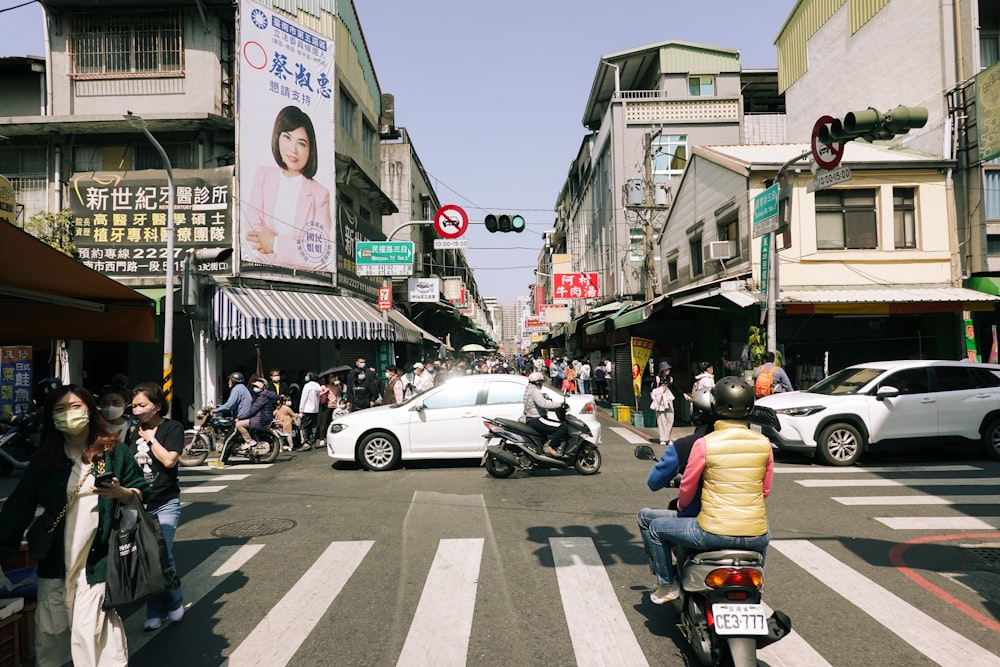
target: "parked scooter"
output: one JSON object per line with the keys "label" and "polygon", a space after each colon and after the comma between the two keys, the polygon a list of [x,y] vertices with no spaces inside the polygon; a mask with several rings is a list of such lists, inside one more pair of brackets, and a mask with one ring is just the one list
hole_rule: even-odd
{"label": "parked scooter", "polygon": [[178,462],[183,466],[195,466],[203,464],[211,452],[219,452],[220,459],[236,456],[246,457],[251,463],[272,463],[280,453],[281,438],[278,424],[272,421],[268,429],[250,429],[250,434],[257,444],[246,448],[242,436],[236,428],[236,420],[226,411],[212,413],[212,406],[204,406],[196,415],[194,428],[185,431],[185,444]]}
{"label": "parked scooter", "polygon": [[37,448],[41,420],[39,410],[17,414],[8,419],[0,419],[0,428],[4,429],[0,437],[0,477],[5,476],[16,470],[23,470],[27,468],[30,460]]}
{"label": "parked scooter", "polygon": [[[486,419],[484,423],[489,432],[482,436],[488,440],[482,461],[488,474],[496,478],[506,478],[518,470],[526,471],[539,468],[574,468],[582,475],[592,475],[599,471],[602,461],[601,454],[589,426],[582,420],[568,412],[567,407],[554,410],[560,420],[568,425],[567,437],[562,455],[558,457],[549,456],[542,450],[548,439],[526,423],[504,418]],[[493,439],[500,439],[499,445],[489,445]]]}
{"label": "parked scooter", "polygon": [[[676,601],[682,618],[679,626],[702,665],[720,665],[728,654],[734,667],[757,667],[756,650],[777,641],[791,631],[791,619],[781,611],[774,611],[769,618],[761,599],[764,571],[764,557],[760,552],[738,549],[699,551],[673,546],[673,552],[682,594]],[[772,410],[755,405],[749,419],[751,428],[758,430],[762,423],[780,428]],[[636,459],[657,461],[654,450],[648,444],[635,447]],[[674,487],[680,486],[681,474],[670,483]]]}

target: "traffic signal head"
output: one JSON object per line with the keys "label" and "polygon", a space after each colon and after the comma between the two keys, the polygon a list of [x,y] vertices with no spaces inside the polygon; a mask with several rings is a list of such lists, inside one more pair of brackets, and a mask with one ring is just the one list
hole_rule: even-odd
{"label": "traffic signal head", "polygon": [[885,126],[895,134],[905,134],[911,129],[920,128],[926,125],[928,118],[928,112],[926,108],[920,107],[908,107],[900,105],[885,115]]}
{"label": "traffic signal head", "polygon": [[517,214],[513,215],[504,214],[498,215],[490,214],[485,217],[485,225],[488,231],[492,233],[498,232],[515,232],[519,233],[524,231],[525,223],[523,216]]}

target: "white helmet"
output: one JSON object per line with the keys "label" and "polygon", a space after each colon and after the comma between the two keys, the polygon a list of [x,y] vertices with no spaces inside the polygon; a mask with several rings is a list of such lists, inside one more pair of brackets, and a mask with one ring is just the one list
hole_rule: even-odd
{"label": "white helmet", "polygon": [[540,372],[535,371],[528,375],[528,382],[535,384],[540,384],[545,382],[545,376]]}

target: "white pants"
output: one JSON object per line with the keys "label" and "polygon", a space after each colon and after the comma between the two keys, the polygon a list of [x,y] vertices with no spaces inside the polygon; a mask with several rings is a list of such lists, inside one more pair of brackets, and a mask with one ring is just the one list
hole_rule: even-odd
{"label": "white pants", "polygon": [[35,615],[36,631],[36,664],[42,667],[55,667],[71,663],[76,667],[128,667],[127,641],[123,623],[115,610],[104,611],[102,607],[105,591],[105,583],[88,585],[85,571],[81,571],[72,604],[67,604],[65,583],[62,579],[38,578],[38,604]]}
{"label": "white pants", "polygon": [[656,411],[658,433],[660,442],[669,443],[671,439],[670,437],[674,420],[674,413],[672,409],[668,411]]}

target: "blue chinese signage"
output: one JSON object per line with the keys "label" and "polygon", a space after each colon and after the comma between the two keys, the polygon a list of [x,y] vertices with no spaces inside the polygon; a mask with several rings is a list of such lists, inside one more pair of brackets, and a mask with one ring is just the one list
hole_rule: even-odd
{"label": "blue chinese signage", "polygon": [[30,412],[32,405],[33,370],[32,361],[32,346],[2,346],[0,350],[0,417],[8,419],[15,415]]}

